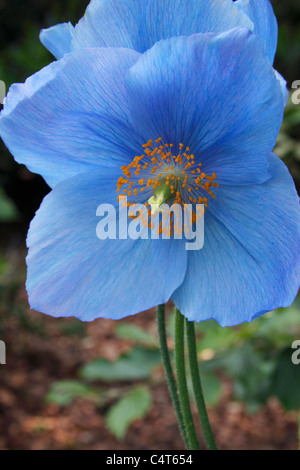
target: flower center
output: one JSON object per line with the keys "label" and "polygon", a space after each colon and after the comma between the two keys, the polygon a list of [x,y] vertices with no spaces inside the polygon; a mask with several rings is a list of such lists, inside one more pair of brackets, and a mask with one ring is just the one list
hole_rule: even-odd
{"label": "flower center", "polygon": [[[190,152],[190,148],[185,146],[180,142],[178,151],[174,152],[174,144],[164,144],[161,137],[154,141],[150,140],[143,145],[144,153],[139,156],[135,156],[133,160],[129,165],[121,167],[123,174],[118,180],[117,184],[118,200],[124,199],[126,195],[128,208],[137,203],[144,203],[149,209],[149,215],[165,211],[165,204],[169,205],[176,204],[182,207],[186,204],[190,204],[194,206],[197,204],[203,204],[207,208],[209,197],[214,198],[215,194],[211,189],[220,185],[215,182],[216,178],[216,174],[208,175],[201,169],[203,163],[196,163],[194,155]],[[196,213],[193,208],[192,215],[196,218]]]}
{"label": "flower center", "polygon": [[151,206],[151,210],[153,214],[157,213],[158,212],[164,212],[166,209],[166,205],[170,199],[171,202],[172,200],[172,190],[170,186],[163,183],[161,183],[159,187],[154,191],[154,195],[148,200],[149,205]]}

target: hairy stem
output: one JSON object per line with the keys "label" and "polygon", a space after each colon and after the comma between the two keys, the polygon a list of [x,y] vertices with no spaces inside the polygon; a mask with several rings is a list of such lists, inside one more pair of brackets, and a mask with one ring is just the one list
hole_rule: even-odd
{"label": "hairy stem", "polygon": [[191,410],[186,378],[184,346],[184,318],[176,308],[175,329],[175,362],[179,400],[181,405],[182,413],[186,431],[189,448],[191,450],[199,450],[199,446]]}
{"label": "hairy stem", "polygon": [[198,412],[200,419],[204,436],[208,449],[213,450],[217,450],[214,438],[209,421],[204,398],[199,369],[197,357],[197,353],[195,333],[194,323],[186,320],[186,326],[189,361],[191,374],[194,393],[197,405]]}
{"label": "hairy stem", "polygon": [[171,397],[175,411],[181,435],[185,445],[188,449],[188,444],[185,427],[184,423],[178,394],[177,387],[171,363],[169,351],[167,343],[167,338],[165,320],[165,305],[161,305],[157,307],[157,317],[158,331],[160,346],[162,360]]}

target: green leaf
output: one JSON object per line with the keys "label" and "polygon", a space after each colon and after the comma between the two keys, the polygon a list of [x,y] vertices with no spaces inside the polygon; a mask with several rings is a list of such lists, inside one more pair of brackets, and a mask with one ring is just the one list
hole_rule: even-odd
{"label": "green leaf", "polygon": [[213,406],[217,405],[219,401],[221,395],[222,389],[220,380],[213,373],[205,372],[200,371],[201,380],[202,384],[204,397],[207,404]]}
{"label": "green leaf", "polygon": [[4,256],[1,253],[0,256],[0,276],[4,274],[8,266],[8,263]]}
{"label": "green leaf", "polygon": [[272,389],[273,395],[277,396],[287,410],[296,410],[300,408],[300,365],[293,364],[292,357],[294,350],[290,348],[283,349],[279,356],[277,363],[272,379]]}
{"label": "green leaf", "polygon": [[79,397],[88,398],[95,397],[97,392],[93,389],[86,385],[78,381],[72,380],[61,380],[53,383],[50,388],[46,396],[46,401],[49,403],[54,403],[60,406],[66,406],[70,404],[74,399]]}
{"label": "green leaf", "polygon": [[161,360],[159,351],[157,351],[141,348],[135,348],[129,353],[120,357],[117,361],[111,362],[104,359],[99,359],[85,365],[80,369],[80,376],[87,381],[98,381],[96,380],[107,382],[115,381],[119,382],[145,379],[150,376],[153,368],[159,364]]}
{"label": "green leaf", "polygon": [[122,398],[115,405],[111,407],[106,417],[106,423],[109,430],[117,439],[122,440],[124,437],[131,423],[137,419],[143,418],[147,413],[151,405],[151,395],[148,389],[144,387],[137,387]]}
{"label": "green leaf", "polygon": [[16,220],[18,216],[18,212],[14,204],[11,200],[5,193],[1,187],[0,188],[0,222],[7,222],[14,221]]}
{"label": "green leaf", "polygon": [[136,342],[141,344],[145,346],[154,347],[158,346],[156,338],[141,328],[136,326],[129,323],[121,323],[117,325],[115,332],[118,336],[123,339]]}
{"label": "green leaf", "polygon": [[246,402],[248,409],[256,410],[260,406],[264,404],[270,395],[270,391],[271,377],[274,370],[275,364],[274,360],[270,357],[267,361],[260,352],[256,351],[251,344],[246,344],[238,349],[227,350],[217,357],[210,361],[203,363],[206,369],[219,369],[225,372],[233,381],[234,399]]}
{"label": "green leaf", "polygon": [[292,306],[284,309],[279,309],[269,314],[261,319],[260,326],[257,330],[256,335],[258,337],[264,337],[272,341],[277,345],[285,345],[293,340],[293,338],[298,337],[300,334],[299,318],[300,312],[300,303],[297,299]]}
{"label": "green leaf", "polygon": [[210,321],[201,322],[198,324],[196,324],[196,331],[201,334],[201,339],[197,343],[197,352],[201,351],[205,349],[209,349],[218,350],[226,348],[230,348],[236,345],[238,339],[236,333],[234,329],[229,327],[225,328],[220,327],[215,320],[208,320]]}

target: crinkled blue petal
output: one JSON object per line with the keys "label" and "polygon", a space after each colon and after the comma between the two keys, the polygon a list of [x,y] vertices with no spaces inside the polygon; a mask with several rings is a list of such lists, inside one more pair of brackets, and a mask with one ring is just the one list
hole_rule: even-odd
{"label": "crinkled blue petal", "polygon": [[17,161],[26,165],[30,170],[43,176],[50,186],[79,173],[96,168],[100,165],[111,165],[117,161],[121,165],[132,160],[137,148],[143,143],[139,141],[131,125],[125,87],[125,76],[127,71],[138,59],[139,53],[126,49],[116,49],[104,48],[76,51],[67,55],[59,61],[54,62],[31,77],[23,84],[16,84],[12,86],[5,101],[4,109],[0,117],[0,135]]}
{"label": "crinkled blue petal", "polygon": [[181,240],[118,240],[99,240],[96,235],[96,228],[100,219],[95,215],[99,204],[116,204],[116,181],[114,172],[107,168],[100,171],[76,176],[57,185],[45,199],[31,224],[27,241],[29,249],[27,260],[28,269],[26,286],[29,296],[30,306],[34,309],[56,317],[74,316],[84,321],[90,321],[98,317],[119,319],[167,302],[174,291],[183,281],[186,269],[187,255]]}
{"label": "crinkled blue petal", "polygon": [[[258,34],[263,45],[264,49],[272,64],[273,64],[277,47],[278,35],[278,25],[270,0],[237,0],[236,5],[247,14],[254,24],[254,33]],[[284,104],[284,108],[287,103],[289,95],[285,80],[278,72],[274,70],[275,74],[281,85]]]}
{"label": "crinkled blue petal", "polygon": [[206,32],[222,32],[239,26],[253,29],[253,24],[245,13],[230,0],[120,0],[92,0],[84,16],[75,28],[72,44],[74,48],[112,46],[117,47],[128,47],[143,52],[154,45],[159,40],[175,36]]}
{"label": "crinkled blue petal", "polygon": [[283,98],[284,107],[286,107],[289,97],[289,91],[287,87],[287,83],[286,81],[278,71],[274,70],[275,74],[276,77],[280,84],[282,90],[282,94]]}
{"label": "crinkled blue petal", "polygon": [[215,34],[201,34],[188,37],[173,38],[158,43],[140,58],[127,74],[127,87],[132,117],[139,133],[143,135],[144,140],[162,137],[166,143],[173,143],[175,149],[180,142],[190,148],[196,159],[202,163],[206,173],[215,172],[219,183],[228,184],[251,184],[265,181],[269,177],[268,168],[268,156],[273,150],[283,117],[283,106],[280,82],[276,78],[271,65],[260,46],[258,38],[247,29],[238,28],[227,33]]}
{"label": "crinkled blue petal", "polygon": [[45,47],[51,52],[56,59],[60,59],[67,53],[71,52],[72,48],[71,42],[72,40],[74,30],[74,26],[70,22],[56,25],[47,29],[41,30],[40,35],[40,40]]}
{"label": "crinkled blue petal", "polygon": [[269,0],[237,0],[236,5],[247,14],[254,24],[254,32],[258,34],[266,52],[272,64],[273,64],[274,59],[277,47],[278,33],[278,24],[271,4]]}
{"label": "crinkled blue petal", "polygon": [[279,307],[287,307],[292,303],[299,289],[300,273],[300,213],[299,200],[294,183],[286,167],[275,154],[270,159],[270,171],[272,178],[262,185],[253,186],[221,187],[216,192],[216,199],[210,204],[205,216],[205,240],[203,249],[189,253],[187,272],[183,285],[175,292],[172,298],[176,305],[188,319],[199,321],[215,318],[221,326],[229,326],[252,320],[261,314]]}

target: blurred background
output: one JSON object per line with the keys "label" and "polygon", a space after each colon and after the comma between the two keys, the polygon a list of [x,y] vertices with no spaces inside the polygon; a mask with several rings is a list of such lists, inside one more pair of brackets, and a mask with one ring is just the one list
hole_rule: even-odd
{"label": "blurred background", "polygon": [[[98,320],[90,324],[84,324],[74,319],[52,319],[29,309],[24,284],[26,274],[25,261],[25,240],[29,222],[49,189],[42,179],[14,161],[2,142],[0,142],[0,340],[5,341],[7,350],[6,365],[0,365],[0,449],[181,449],[182,445],[161,367],[157,341],[155,312],[151,311],[123,321]],[[197,326],[199,359],[210,416],[218,445],[223,449],[297,449],[299,444],[300,368],[291,362],[292,343],[300,338],[300,303],[297,299],[292,307],[267,314],[251,323],[235,328],[220,328],[214,321],[204,322]],[[53,60],[38,38],[40,29],[65,21],[76,23],[83,14],[88,2],[84,0],[0,0],[0,78],[8,87],[15,82],[21,82]],[[279,24],[279,42],[275,67],[286,79],[290,88],[295,80],[300,80],[300,0],[272,0]],[[289,101],[276,151],[289,167],[299,191],[300,183],[300,108]],[[173,345],[172,332],[173,313],[169,305],[168,323],[171,349]]]}

